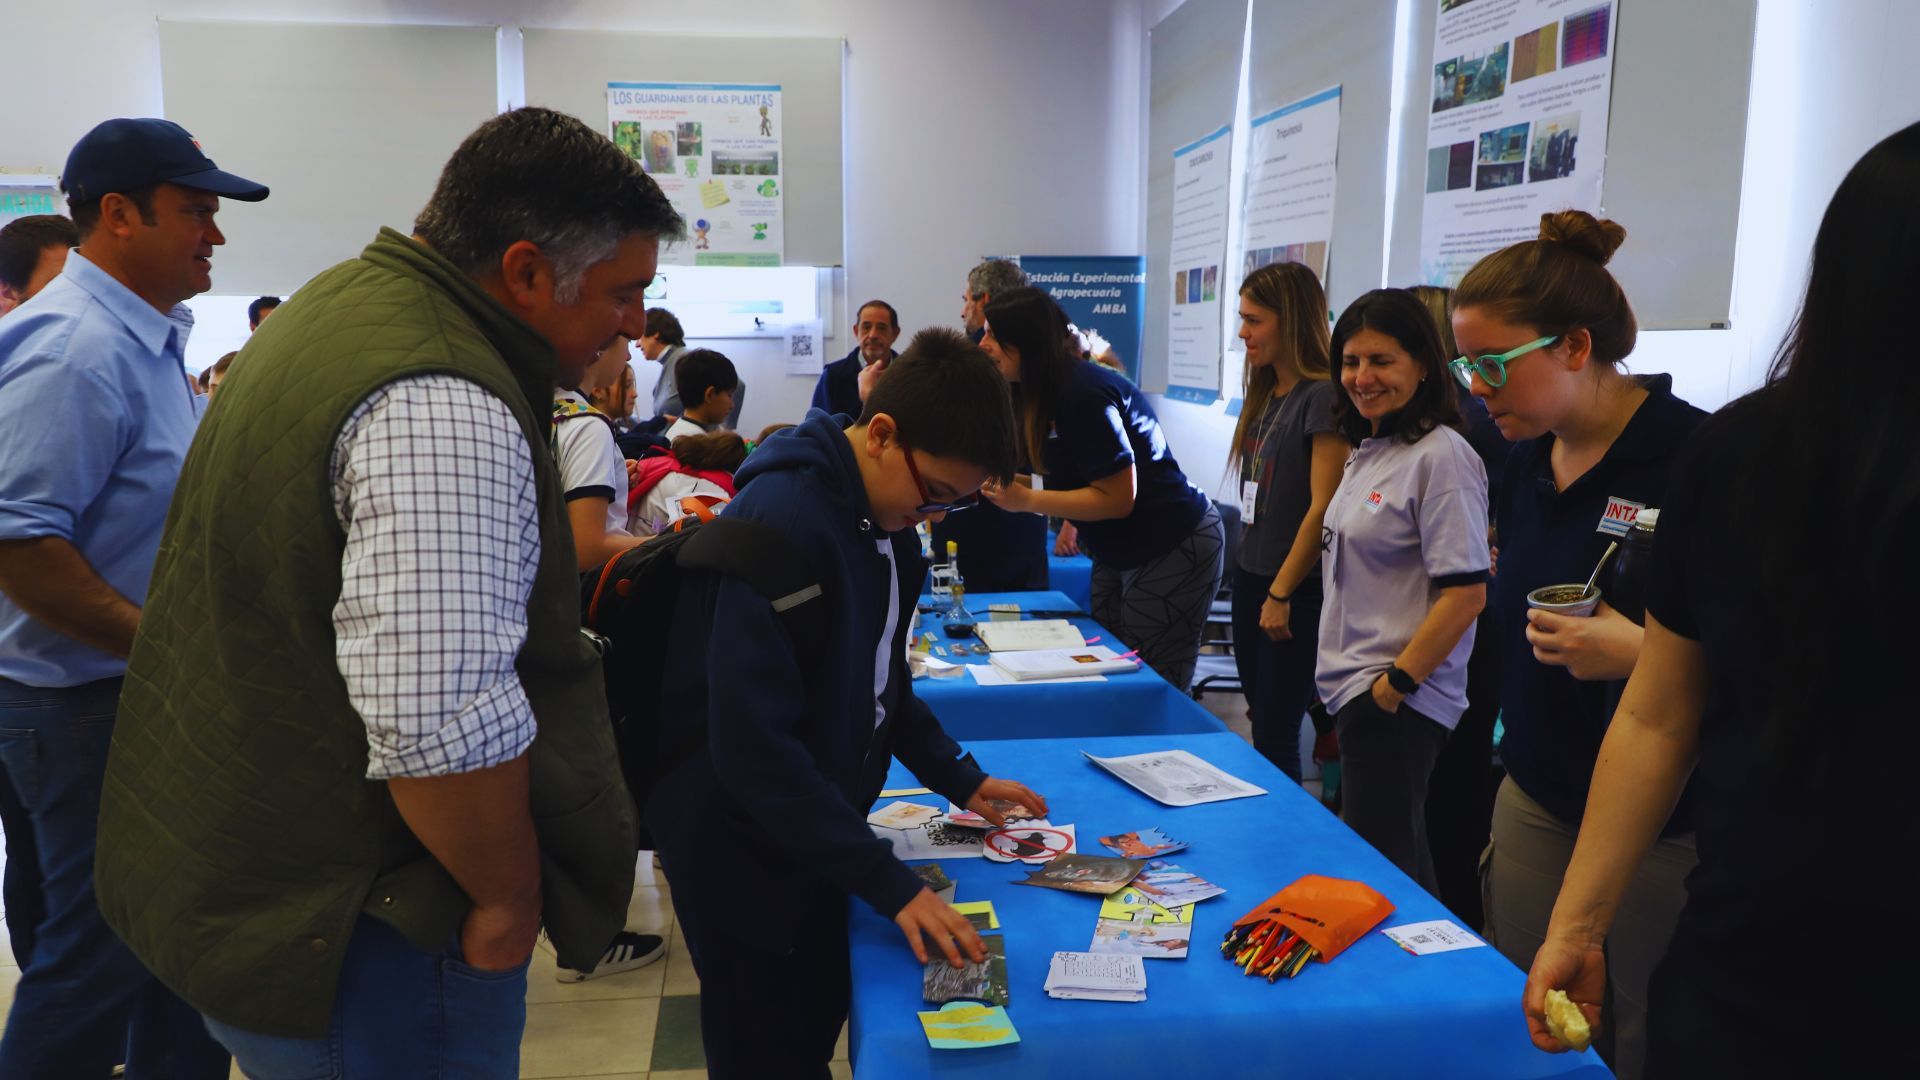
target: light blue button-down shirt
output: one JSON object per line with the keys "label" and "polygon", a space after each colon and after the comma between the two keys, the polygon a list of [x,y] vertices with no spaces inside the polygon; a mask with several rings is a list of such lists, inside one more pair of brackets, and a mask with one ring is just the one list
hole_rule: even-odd
{"label": "light blue button-down shirt", "polygon": [[[27,303],[0,320],[0,540],[58,537],[70,541],[106,582],[136,604],[144,603],[164,523],[181,468],[204,406],[188,382],[182,356],[193,316],[183,305],[164,315],[76,251],[69,255],[63,272]],[[35,687],[68,687],[124,674],[125,661],[77,642],[34,619],[0,593],[0,677]]]}

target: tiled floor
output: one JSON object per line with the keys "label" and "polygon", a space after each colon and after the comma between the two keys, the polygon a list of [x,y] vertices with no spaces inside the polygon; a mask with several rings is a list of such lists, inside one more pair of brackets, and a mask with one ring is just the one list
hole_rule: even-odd
{"label": "tiled floor", "polygon": [[[667,934],[670,942],[667,957],[643,969],[580,983],[560,983],[555,979],[553,954],[544,947],[537,949],[529,978],[527,1023],[522,1045],[521,1076],[529,1078],[594,1078],[598,1080],[697,1080],[706,1076],[699,1038],[698,1011],[699,985],[674,916],[669,885],[644,856],[639,864],[628,926],[638,932]],[[1242,697],[1210,694],[1200,703],[1242,737],[1251,738]],[[19,972],[0,933],[0,1018],[11,1003]],[[832,1067],[833,1077],[851,1080],[844,1029]],[[1306,786],[1317,795],[1318,783],[1310,778]]]}

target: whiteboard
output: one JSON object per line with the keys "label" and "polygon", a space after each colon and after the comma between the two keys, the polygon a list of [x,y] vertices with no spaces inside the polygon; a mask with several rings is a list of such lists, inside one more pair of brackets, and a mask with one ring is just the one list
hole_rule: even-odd
{"label": "whiteboard", "polygon": [[[1698,329],[1729,326],[1736,236],[1744,160],[1756,0],[1674,3],[1663,0],[1616,0],[1617,24],[1605,176],[1601,193],[1603,213],[1625,227],[1629,236],[1609,266],[1627,294],[1643,330]],[[1401,135],[1389,281],[1408,285],[1418,280],[1421,206],[1424,192],[1426,103],[1416,98]],[[1429,86],[1437,3],[1417,2],[1411,33],[1413,86]]]}
{"label": "whiteboard", "polygon": [[[636,81],[780,84],[783,93],[784,125],[782,140],[786,264],[836,267],[844,262],[842,170],[842,74],[844,43],[841,38],[696,36],[589,30],[527,29],[523,30],[526,104],[542,105],[575,115],[605,132],[608,121],[606,89],[609,82]],[[903,184],[911,182],[912,165],[896,164]],[[902,93],[925,93],[927,88],[902,88]]]}
{"label": "whiteboard", "polygon": [[190,131],[220,167],[269,186],[271,197],[257,204],[226,201],[219,219],[229,243],[214,254],[214,286],[220,293],[286,295],[323,269],[357,255],[384,224],[409,234],[447,159],[465,135],[498,111],[496,27],[205,21],[162,19],[159,23],[164,114]]}
{"label": "whiteboard", "polygon": [[1387,139],[1393,91],[1393,52],[1396,0],[1347,0],[1333,5],[1320,0],[1252,0],[1248,79],[1250,116],[1258,116],[1336,84],[1341,88],[1333,222],[1326,287],[1331,311],[1336,314],[1359,295],[1381,285],[1386,229]]}
{"label": "whiteboard", "polygon": [[1138,371],[1142,388],[1163,393],[1167,382],[1167,347],[1171,306],[1164,283],[1171,281],[1171,268],[1166,264],[1172,233],[1173,150],[1234,120],[1246,14],[1246,0],[1188,0],[1150,30],[1147,217],[1147,298],[1144,323],[1144,354]]}

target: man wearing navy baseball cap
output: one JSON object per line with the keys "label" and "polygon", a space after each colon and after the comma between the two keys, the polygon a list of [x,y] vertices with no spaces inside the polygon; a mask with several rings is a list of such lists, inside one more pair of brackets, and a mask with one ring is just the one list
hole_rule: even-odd
{"label": "man wearing navy baseball cap", "polygon": [[183,366],[184,346],[193,318],[181,302],[210,288],[212,250],[226,241],[215,221],[222,197],[259,202],[269,189],[219,169],[180,125],[157,119],[114,119],[93,128],[71,151],[61,183],[81,239],[60,275],[0,325],[0,686],[0,766],[27,802],[44,872],[43,911],[0,1044],[0,1077],[103,1076],[124,1060],[131,1075],[224,1078],[228,1055],[208,1035],[195,1012],[160,985],[102,919],[94,891],[96,819],[117,703],[173,491],[202,409]]}

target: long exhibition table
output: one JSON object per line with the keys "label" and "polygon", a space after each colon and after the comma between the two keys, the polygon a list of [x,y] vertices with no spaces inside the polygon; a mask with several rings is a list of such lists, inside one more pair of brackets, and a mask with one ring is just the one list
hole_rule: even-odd
{"label": "long exhibition table", "polygon": [[[983,687],[967,672],[951,678],[916,678],[913,689],[955,738],[963,741],[1163,733],[1212,733],[1226,730],[1219,720],[1143,664],[1138,670],[1096,682],[1033,682]],[[1024,611],[1081,611],[1068,597],[1056,591],[967,594],[963,599],[976,622],[987,623],[989,603],[1018,603]],[[978,638],[947,636],[942,615],[922,613],[921,629],[932,634],[950,664],[988,665],[987,655],[971,651]],[[1129,648],[1088,617],[1071,618],[1086,640],[1126,652]],[[969,646],[969,655],[955,655],[952,650],[957,643]]]}
{"label": "long exhibition table", "polygon": [[[1309,1077],[1607,1077],[1607,1070],[1594,1053],[1547,1055],[1531,1046],[1520,1007],[1524,975],[1490,946],[1417,957],[1403,951],[1375,929],[1327,965],[1313,961],[1295,980],[1272,983],[1244,976],[1217,953],[1220,936],[1246,910],[1307,872],[1365,881],[1397,906],[1383,927],[1449,917],[1444,908],[1232,733],[1055,739],[975,744],[969,747],[989,773],[1027,782],[1050,802],[1050,822],[1075,824],[1079,851],[1104,855],[1098,836],[1156,826],[1192,846],[1167,858],[1228,890],[1195,907],[1190,957],[1146,959],[1147,999],[1139,1003],[1051,1000],[1042,989],[1050,957],[1055,950],[1086,951],[1093,936],[1099,897],[1015,885],[1025,868],[973,858],[938,862],[957,885],[957,901],[992,900],[1004,934],[1016,1045],[954,1051],[930,1049],[915,1014],[938,1007],[922,1002],[922,973],[896,925],[856,900],[850,914],[853,985],[850,1049],[856,1079],[1074,1077],[1086,1080]],[[1271,794],[1186,808],[1159,805],[1084,759],[1081,751],[1113,756],[1170,749],[1186,750]],[[897,763],[888,788],[916,785]]]}

